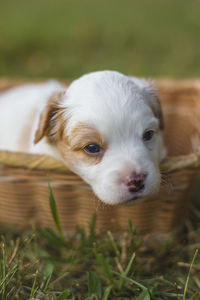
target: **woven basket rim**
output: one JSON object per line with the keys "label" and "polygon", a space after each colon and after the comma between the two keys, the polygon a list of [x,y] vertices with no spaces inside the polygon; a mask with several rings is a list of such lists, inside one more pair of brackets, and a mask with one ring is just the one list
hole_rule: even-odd
{"label": "woven basket rim", "polygon": [[[72,173],[62,162],[55,159],[51,157],[46,155],[17,152],[6,151],[0,150],[0,164],[10,167],[26,168],[27,169],[42,170],[51,171],[62,172]],[[187,168],[196,169],[200,169],[200,151],[198,151],[187,155],[171,156],[167,156],[161,163],[160,167],[162,172],[172,172]]]}

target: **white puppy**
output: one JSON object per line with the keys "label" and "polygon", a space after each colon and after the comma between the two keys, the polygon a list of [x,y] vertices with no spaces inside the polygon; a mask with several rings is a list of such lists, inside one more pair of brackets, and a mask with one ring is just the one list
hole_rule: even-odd
{"label": "white puppy", "polygon": [[133,201],[138,198],[155,193],[159,190],[160,182],[159,164],[162,157],[163,150],[161,133],[162,125],[162,116],[159,102],[154,89],[147,81],[124,75],[114,71],[101,71],[85,75],[73,82],[70,86],[66,87],[55,81],[39,84],[26,85],[3,92],[0,96],[0,149],[36,153],[44,153],[63,161],[66,166],[79,175],[91,186],[94,192],[104,203],[115,204]]}

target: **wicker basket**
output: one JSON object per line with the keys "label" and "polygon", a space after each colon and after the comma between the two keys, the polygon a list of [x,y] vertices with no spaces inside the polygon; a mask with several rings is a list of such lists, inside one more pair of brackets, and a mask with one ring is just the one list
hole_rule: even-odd
{"label": "wicker basket", "polygon": [[[127,227],[127,220],[131,219],[138,231],[143,233],[158,232],[165,233],[182,224],[187,213],[188,202],[192,185],[195,175],[200,169],[200,80],[159,80],[155,82],[160,92],[160,97],[164,113],[165,130],[164,137],[168,152],[168,156],[161,165],[163,181],[159,194],[135,205],[122,205],[114,206],[104,205],[96,199],[89,186],[60,163],[51,158],[46,156],[0,151],[0,221],[4,223],[31,224],[35,223],[45,226],[54,227],[48,201],[47,175],[49,176],[56,202],[62,227],[67,231],[73,231],[78,223],[86,228],[93,212],[97,215],[96,227],[98,231]],[[19,84],[21,81],[0,80],[0,91]]]}

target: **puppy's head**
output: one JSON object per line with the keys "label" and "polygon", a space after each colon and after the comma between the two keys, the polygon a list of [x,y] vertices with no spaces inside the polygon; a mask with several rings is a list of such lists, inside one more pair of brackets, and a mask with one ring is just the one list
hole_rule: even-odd
{"label": "puppy's head", "polygon": [[90,184],[94,192],[104,203],[115,204],[131,201],[141,197],[155,193],[159,190],[160,180],[159,164],[161,159],[162,145],[162,140],[160,132],[163,126],[162,117],[160,106],[154,90],[148,82],[135,78],[128,77],[117,72],[109,71],[102,71],[88,74],[73,82],[65,92],[53,96],[49,101],[41,117],[35,139],[35,143],[45,136],[51,144],[55,146],[65,164],[73,171],[82,177],[86,182]]}

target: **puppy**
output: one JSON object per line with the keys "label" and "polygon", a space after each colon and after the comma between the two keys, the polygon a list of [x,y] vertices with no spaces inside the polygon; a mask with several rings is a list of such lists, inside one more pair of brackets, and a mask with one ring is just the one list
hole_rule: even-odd
{"label": "puppy", "polygon": [[139,198],[159,192],[160,180],[159,164],[163,156],[163,146],[161,132],[163,125],[161,109],[155,90],[149,82],[133,77],[129,77],[114,71],[100,71],[87,74],[74,81],[67,87],[55,81],[39,84],[34,84],[17,87],[2,93],[0,97],[0,149],[14,151],[47,154],[61,161],[74,172],[83,178],[92,188],[97,197],[107,204],[116,204],[134,201]]}

